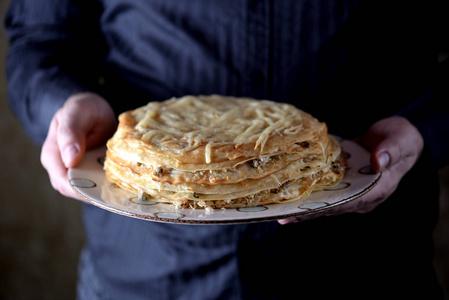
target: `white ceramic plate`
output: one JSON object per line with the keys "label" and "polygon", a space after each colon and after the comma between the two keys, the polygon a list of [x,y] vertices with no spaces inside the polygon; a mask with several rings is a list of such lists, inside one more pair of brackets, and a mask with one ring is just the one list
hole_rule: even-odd
{"label": "white ceramic plate", "polygon": [[140,201],[131,193],[111,185],[104,175],[103,164],[106,148],[102,147],[87,152],[82,162],[75,168],[69,169],[68,178],[73,188],[86,202],[112,212],[127,216],[150,221],[193,224],[224,224],[256,222],[281,219],[301,215],[315,213],[352,201],[371,190],[380,178],[381,174],[375,174],[371,169],[369,161],[369,153],[360,146],[350,140],[341,140],[340,142],[348,158],[349,167],[341,183],[330,189],[312,193],[309,197],[292,202],[264,205],[249,208],[229,209],[218,209],[208,212],[203,209],[178,209],[169,204]]}

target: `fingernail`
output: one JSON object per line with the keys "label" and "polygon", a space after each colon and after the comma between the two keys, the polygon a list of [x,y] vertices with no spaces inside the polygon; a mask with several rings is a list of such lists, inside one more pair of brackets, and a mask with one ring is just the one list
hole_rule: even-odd
{"label": "fingernail", "polygon": [[282,219],[278,220],[278,223],[282,225],[285,225],[289,223],[289,220],[287,219]]}
{"label": "fingernail", "polygon": [[383,170],[387,168],[390,162],[390,157],[388,153],[387,152],[383,152],[378,155],[378,160],[380,169]]}
{"label": "fingernail", "polygon": [[62,158],[64,163],[66,167],[69,167],[72,161],[76,156],[79,152],[79,148],[74,144],[73,144],[66,146],[63,152]]}

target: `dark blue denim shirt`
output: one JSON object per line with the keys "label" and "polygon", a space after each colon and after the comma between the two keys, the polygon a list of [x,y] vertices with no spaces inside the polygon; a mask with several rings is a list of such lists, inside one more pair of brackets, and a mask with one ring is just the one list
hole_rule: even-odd
{"label": "dark blue denim shirt", "polygon": [[[5,22],[10,40],[10,48],[7,60],[10,105],[33,140],[41,142],[45,139],[51,118],[68,96],[76,92],[91,91],[101,94],[109,101],[117,113],[143,105],[150,101],[191,94],[217,94],[253,97],[291,103],[326,122],[330,132],[349,139],[359,136],[376,120],[396,114],[403,115],[416,125],[426,140],[427,154],[406,179],[393,198],[368,215],[349,215],[322,219],[289,226],[280,226],[275,222],[226,226],[196,226],[160,224],[126,218],[89,206],[85,207],[85,221],[93,267],[106,294],[113,299],[273,299],[294,295],[315,299],[384,297],[386,293],[404,295],[409,292],[398,278],[402,278],[415,288],[415,297],[421,293],[429,295],[438,290],[431,264],[431,234],[436,217],[435,167],[447,165],[449,155],[449,109],[447,91],[440,78],[448,71],[439,69],[435,36],[435,8],[431,1],[425,4],[370,1],[258,0],[205,1],[143,0],[13,0]],[[424,187],[421,171],[426,173],[426,188],[410,193],[409,184]],[[422,205],[421,198],[432,199]]]}

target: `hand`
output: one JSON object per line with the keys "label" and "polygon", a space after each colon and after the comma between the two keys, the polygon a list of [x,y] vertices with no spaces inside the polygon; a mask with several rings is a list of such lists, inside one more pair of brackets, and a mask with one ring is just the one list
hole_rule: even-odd
{"label": "hand", "polygon": [[47,137],[43,145],[41,155],[41,163],[48,172],[53,188],[65,196],[74,198],[81,199],[73,190],[68,181],[67,174],[68,168],[75,167],[81,160],[86,150],[104,143],[114,132],[116,128],[116,117],[108,102],[98,95],[93,93],[79,93],[68,98],[63,107],[58,110],[52,119]]}
{"label": "hand", "polygon": [[376,186],[366,194],[358,199],[316,214],[301,216],[296,218],[284,219],[277,221],[282,224],[294,223],[322,216],[329,216],[347,213],[367,213],[371,211],[388,198],[396,189],[401,179],[413,166],[417,161],[424,147],[424,142],[419,130],[406,119],[402,117],[390,117],[379,121],[372,125],[366,133],[359,141],[364,146],[371,151],[370,161],[372,169],[377,173],[382,172],[382,176]]}

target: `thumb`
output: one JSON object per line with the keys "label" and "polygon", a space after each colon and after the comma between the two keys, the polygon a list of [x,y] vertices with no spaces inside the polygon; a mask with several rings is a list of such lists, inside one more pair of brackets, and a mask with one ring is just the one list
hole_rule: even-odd
{"label": "thumb", "polygon": [[66,101],[64,105],[56,115],[58,124],[57,131],[57,140],[63,163],[67,169],[76,166],[81,160],[86,150],[87,137],[89,133],[94,125],[95,121],[94,115],[98,109],[96,109],[93,101],[89,101],[88,94],[79,94],[71,97]]}
{"label": "thumb", "polygon": [[401,138],[402,132],[398,129],[400,120],[394,117],[390,118],[384,119],[374,124],[369,129],[363,137],[363,143],[371,152],[370,161],[372,169],[377,173],[384,171],[389,167],[398,163],[401,158]]}
{"label": "thumb", "polygon": [[397,145],[390,140],[386,139],[375,148],[372,152],[370,158],[371,165],[373,170],[377,173],[379,173],[387,169],[391,165],[396,164],[400,159],[399,149],[398,149]]}
{"label": "thumb", "polygon": [[62,160],[66,168],[71,168],[78,164],[83,156],[86,148],[86,136],[90,126],[89,118],[87,114],[77,113],[78,109],[72,110],[73,108],[69,110],[67,107],[63,107],[59,118],[58,119],[57,138]]}
{"label": "thumb", "polygon": [[81,160],[86,150],[98,145],[103,142],[112,135],[116,127],[116,119],[113,111],[108,102],[98,95],[91,93],[80,93],[69,97],[62,108],[58,111],[57,116],[58,126],[57,135],[59,150],[61,154],[62,160],[66,168],[70,168],[76,166]]}

